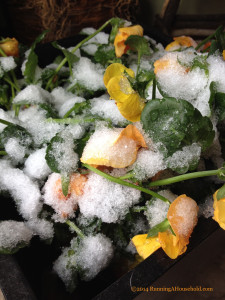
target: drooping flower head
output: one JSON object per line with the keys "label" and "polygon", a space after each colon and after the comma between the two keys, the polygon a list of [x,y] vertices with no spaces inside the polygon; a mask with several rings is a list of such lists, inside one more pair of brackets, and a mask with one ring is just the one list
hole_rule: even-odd
{"label": "drooping flower head", "polygon": [[145,105],[144,101],[136,91],[132,87],[128,79],[128,77],[134,78],[135,76],[134,72],[130,69],[119,63],[114,63],[107,67],[104,76],[103,80],[109,94],[111,98],[115,100],[118,108],[120,112],[126,119],[130,121],[135,122],[140,120],[141,113]]}
{"label": "drooping flower head", "polygon": [[124,44],[126,43],[125,42],[130,35],[136,35],[143,36],[143,29],[140,25],[136,25],[134,26],[119,28],[119,29],[114,41],[115,51],[117,57],[121,57],[122,55],[126,53],[129,48],[129,46]]}
{"label": "drooping flower head", "polygon": [[138,235],[133,237],[132,241],[136,248],[139,255],[145,259],[154,252],[161,247],[170,258],[175,259],[186,251],[190,236],[197,222],[198,207],[195,201],[185,195],[181,195],[176,198],[172,204],[171,204],[167,214],[167,218],[173,231],[176,234],[174,235],[169,229],[163,232],[159,232],[157,236],[153,237],[147,238],[147,234]]}
{"label": "drooping flower head", "polygon": [[197,44],[191,37],[185,36],[180,36],[178,37],[173,37],[174,41],[167,45],[165,49],[167,51],[172,51],[177,50],[181,48],[194,47],[194,49],[197,45]]}

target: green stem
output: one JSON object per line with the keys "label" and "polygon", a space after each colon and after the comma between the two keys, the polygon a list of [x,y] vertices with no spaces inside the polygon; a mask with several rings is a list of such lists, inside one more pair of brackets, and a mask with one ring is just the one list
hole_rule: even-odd
{"label": "green stem", "polygon": [[[110,24],[112,19],[111,19],[106,22],[98,29],[95,32],[84,39],[73,48],[71,52],[74,53],[78,50],[81,46],[92,38],[105,28],[106,26]],[[55,71],[55,74],[57,74],[60,70],[66,63],[67,62],[67,58],[65,57],[58,66]],[[47,91],[48,90],[50,86],[52,81],[52,77],[51,77],[48,82],[46,86]]]}
{"label": "green stem", "polygon": [[2,119],[0,119],[0,123],[1,123],[8,126],[11,125],[15,125],[15,124]]}
{"label": "green stem", "polygon": [[134,207],[132,208],[132,212],[137,212],[138,213],[142,211],[146,211],[147,209],[147,207],[145,206],[141,207]]}
{"label": "green stem", "polygon": [[20,105],[16,105],[15,108],[15,117],[18,117],[20,109]]}
{"label": "green stem", "polygon": [[84,163],[83,166],[101,176],[111,181],[119,184],[124,186],[128,186],[128,187],[136,189],[148,194],[161,200],[169,204],[170,204],[170,201],[161,195],[150,190],[137,185],[135,185],[129,182],[125,181],[122,180],[116,177],[114,177],[99,170],[95,168],[90,165]]}
{"label": "green stem", "polygon": [[16,88],[19,93],[20,90],[19,85],[15,74],[14,70],[11,70],[10,72],[14,82]]}
{"label": "green stem", "polygon": [[0,52],[1,56],[6,57],[7,57],[7,56],[4,51],[4,50],[0,48]]}
{"label": "green stem", "polygon": [[3,77],[4,80],[12,86],[19,92],[21,90],[8,78],[10,77],[5,78],[7,77]]}
{"label": "green stem", "polygon": [[66,222],[65,222],[70,228],[74,230],[77,234],[78,235],[82,238],[86,237],[85,236],[81,230],[71,221],[70,220],[66,220]]}
{"label": "green stem", "polygon": [[116,177],[122,180],[127,179],[128,179],[132,178],[136,175],[132,173],[128,173],[123,176],[118,177]]}
{"label": "green stem", "polygon": [[148,186],[151,187],[157,186],[168,185],[174,183],[176,183],[182,181],[196,178],[209,176],[218,175],[221,171],[219,168],[218,170],[214,170],[195,172],[181,175],[166,179],[159,180],[151,182]]}
{"label": "green stem", "polygon": [[156,99],[156,80],[154,77],[153,82],[152,95],[152,99]]}
{"label": "green stem", "polygon": [[140,51],[138,51],[138,56],[137,67],[136,78],[138,75],[140,67],[141,55]]}
{"label": "green stem", "polygon": [[69,118],[59,119],[49,118],[48,117],[47,122],[53,122],[61,124],[76,124],[85,122],[89,123],[87,122],[94,122],[96,119],[92,117],[85,117],[83,118]]}
{"label": "green stem", "polygon": [[5,151],[0,151],[0,155],[7,155],[7,152]]}
{"label": "green stem", "polygon": [[218,27],[216,31],[212,34],[206,38],[197,45],[195,49],[196,50],[200,49],[203,45],[212,39],[216,34],[219,29],[220,31],[220,28],[224,26],[220,25],[222,26]]}

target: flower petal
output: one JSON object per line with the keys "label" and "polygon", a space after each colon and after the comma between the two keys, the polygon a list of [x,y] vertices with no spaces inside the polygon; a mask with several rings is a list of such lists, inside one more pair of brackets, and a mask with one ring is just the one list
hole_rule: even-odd
{"label": "flower petal", "polygon": [[127,78],[123,76],[115,76],[109,80],[107,87],[108,92],[111,98],[112,99],[113,99],[117,102],[122,102],[120,103],[126,102],[130,95],[135,94],[136,94],[134,90],[132,88]]}
{"label": "flower petal", "polygon": [[110,79],[114,77],[123,75],[124,73],[125,72],[129,74],[129,76],[133,77],[134,79],[135,75],[135,74],[133,70],[125,67],[125,66],[119,63],[113,63],[107,67],[103,77],[104,83],[107,89],[107,86]]}
{"label": "flower petal", "polygon": [[167,214],[167,217],[170,223],[173,230],[178,238],[183,239],[186,243],[187,244],[189,243],[189,239],[192,232],[197,223],[198,217],[198,207],[195,201],[189,197],[188,197],[184,194],[176,198],[171,204]]}
{"label": "flower petal", "polygon": [[143,146],[144,148],[146,145],[144,139],[140,132],[136,129],[129,126],[133,126],[134,125],[127,125],[130,127],[127,130],[122,128],[120,132],[116,129],[117,131],[109,129],[102,133],[93,134],[93,135],[85,146],[81,159],[82,162],[97,166],[102,165],[115,168],[124,168],[131,165],[135,162],[137,155],[138,149]]}
{"label": "flower petal", "polygon": [[121,57],[122,55],[126,53],[126,52],[129,48],[129,46],[125,45],[125,42],[127,38],[131,35],[136,35],[143,36],[143,29],[140,25],[136,25],[134,26],[119,28],[119,29],[114,41],[115,51],[117,57]]}
{"label": "flower petal", "polygon": [[219,200],[217,200],[216,195],[218,191],[216,191],[213,196],[214,200],[213,209],[214,207],[214,214],[213,219],[219,224],[221,228],[225,230],[225,198],[223,198]]}
{"label": "flower petal", "polygon": [[147,149],[147,145],[142,134],[140,132],[134,125],[130,124],[125,128],[124,128],[120,134],[120,135],[116,141],[117,142],[124,137],[126,137],[132,139],[136,142],[138,148],[139,147],[146,147]]}
{"label": "flower petal", "polygon": [[174,42],[172,42],[166,46],[165,50],[168,51],[173,51],[178,49],[182,47],[194,47],[194,49],[197,45],[197,44],[191,37],[187,36],[181,36],[177,37],[174,37]]}
{"label": "flower petal", "polygon": [[187,248],[186,246],[186,242],[182,239],[179,238],[179,236],[175,236],[170,233],[172,232],[167,231],[165,232],[160,232],[158,235],[158,239],[162,248],[167,255],[171,258],[174,259],[185,252]]}
{"label": "flower petal", "polygon": [[131,95],[130,95],[126,102],[120,103],[118,101],[117,106],[118,108],[123,117],[132,122],[136,122],[140,121],[141,114],[143,109],[144,109],[145,104],[142,100],[138,94],[133,94]]}
{"label": "flower petal", "polygon": [[139,255],[145,259],[161,247],[161,245],[158,241],[158,237],[155,237],[147,238],[147,234],[140,234],[142,235],[137,235],[132,238],[132,241]]}

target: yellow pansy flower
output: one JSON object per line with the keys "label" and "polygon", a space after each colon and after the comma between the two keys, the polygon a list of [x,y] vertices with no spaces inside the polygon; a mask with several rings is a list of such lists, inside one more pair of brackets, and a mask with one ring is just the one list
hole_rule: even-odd
{"label": "yellow pansy flower", "polygon": [[225,198],[223,198],[219,200],[217,200],[217,196],[218,190],[214,193],[213,197],[214,201],[213,206],[214,210],[214,214],[213,219],[219,224],[221,228],[225,230]]}
{"label": "yellow pansy flower", "polygon": [[103,80],[106,87],[111,98],[115,100],[118,108],[120,112],[126,119],[130,121],[135,122],[140,120],[141,113],[145,105],[144,100],[140,96],[131,86],[129,81],[126,76],[127,74],[134,79],[135,75],[133,71],[119,63],[114,63],[107,67],[104,76]]}
{"label": "yellow pansy flower", "polygon": [[117,129],[116,132],[112,129],[107,129],[106,136],[104,132],[102,134],[97,132],[96,137],[94,133],[86,145],[82,154],[81,162],[96,166],[104,166],[116,168],[124,168],[131,165],[135,162],[137,155],[138,149],[141,147],[147,147],[146,143],[143,136],[140,132],[135,126],[130,124],[126,128],[122,129]]}
{"label": "yellow pansy flower", "polygon": [[185,36],[182,36],[178,37],[173,37],[174,41],[167,45],[165,49],[167,51],[172,51],[176,50],[180,48],[189,47],[194,47],[194,49],[197,45],[197,44],[191,37]]}
{"label": "yellow pansy flower", "polygon": [[140,25],[136,25],[134,26],[119,28],[119,29],[114,41],[115,51],[117,57],[121,57],[122,55],[126,53],[129,48],[129,46],[125,44],[126,39],[131,35],[136,35],[143,36],[143,29]]}
{"label": "yellow pansy flower", "polygon": [[175,234],[174,236],[170,230],[163,232],[159,232],[157,236],[153,237],[147,238],[147,234],[138,235],[132,238],[132,241],[135,246],[137,251],[139,255],[145,259],[154,252],[161,247],[170,258],[175,259],[186,251],[190,236],[197,222],[198,207],[195,201],[184,194],[176,198],[172,204],[171,204],[167,214],[167,218]]}
{"label": "yellow pansy flower", "polygon": [[[4,40],[0,42],[0,48],[4,51],[7,56],[11,56],[18,57],[19,55],[19,45],[18,41],[14,38],[10,39],[12,38],[8,38],[4,39]],[[1,53],[0,55],[1,57]]]}

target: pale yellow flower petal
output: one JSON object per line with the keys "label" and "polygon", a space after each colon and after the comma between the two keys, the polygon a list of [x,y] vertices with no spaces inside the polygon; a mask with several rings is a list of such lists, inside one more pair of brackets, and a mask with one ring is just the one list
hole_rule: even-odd
{"label": "pale yellow flower petal", "polygon": [[107,67],[103,77],[104,83],[107,89],[107,86],[110,79],[114,77],[123,75],[124,73],[125,72],[129,74],[129,76],[133,77],[134,79],[135,75],[135,74],[132,69],[127,68],[123,65],[119,63],[113,63]]}
{"label": "pale yellow flower petal", "polygon": [[133,90],[127,78],[123,76],[117,76],[110,79],[107,85],[107,89],[109,94],[111,98],[115,100],[118,108],[121,114],[128,120],[132,122],[140,121],[140,119],[141,113],[145,105],[144,101],[141,98],[138,93]]}
{"label": "pale yellow flower petal", "polygon": [[153,237],[147,238],[147,234],[140,234],[142,235],[137,235],[132,238],[132,241],[139,255],[145,259],[161,247],[161,245],[158,241],[158,237]]}
{"label": "pale yellow flower petal", "polygon": [[122,103],[118,102],[117,105],[118,108],[123,117],[132,122],[136,122],[140,121],[141,113],[145,106],[145,104],[142,100],[138,94],[131,94],[127,100],[127,101]]}
{"label": "pale yellow flower petal", "polygon": [[127,78],[122,76],[116,76],[112,78],[111,78],[108,83],[107,86],[107,90],[111,98],[112,99],[113,99],[117,102],[122,102],[120,103],[126,102],[130,95],[135,94],[136,94],[134,90],[132,88]]}

